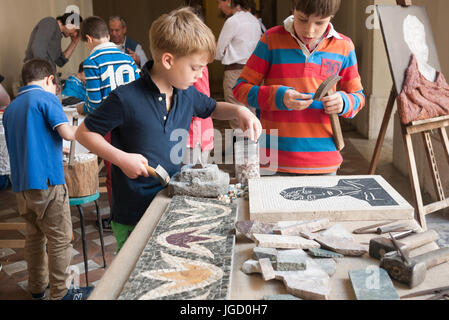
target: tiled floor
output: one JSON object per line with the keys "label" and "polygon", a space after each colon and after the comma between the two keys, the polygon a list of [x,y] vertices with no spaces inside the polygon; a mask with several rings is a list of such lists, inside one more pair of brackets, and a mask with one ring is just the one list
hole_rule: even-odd
{"label": "tiled floor", "polygon": [[[0,262],[3,267],[0,273],[0,300],[26,300],[31,298],[27,290],[27,265],[24,259],[24,249],[0,249]],[[98,230],[96,227],[96,215],[95,206],[93,205],[82,207],[85,214],[88,266],[89,271],[88,276],[90,285],[95,285],[101,278],[104,273],[102,256]],[[80,285],[85,287],[84,260],[83,255],[79,214],[76,207],[72,207],[71,210],[74,233],[72,265],[77,267],[80,273]],[[9,190],[5,191],[0,191],[0,222],[19,222],[23,221],[19,216],[17,212],[15,195]],[[105,257],[107,265],[110,265],[115,255],[116,242],[111,232],[104,232]],[[106,193],[102,193],[99,200],[100,212],[103,218],[108,217],[109,213],[109,207]],[[5,239],[24,239],[24,231],[0,231],[0,238]]]}
{"label": "tiled floor", "polygon": [[[26,291],[27,283],[26,263],[24,257],[23,249],[0,249],[0,262],[4,268],[0,271],[0,300],[23,300],[30,299],[30,294]],[[375,142],[364,139],[354,132],[345,132],[346,147],[343,151],[344,162],[339,175],[359,175],[367,174]],[[87,230],[87,242],[89,262],[89,282],[94,285],[106,271],[102,268],[102,259],[98,233],[95,224],[96,219],[94,206],[85,207]],[[377,174],[382,175],[407,201],[412,202],[412,195],[408,178],[404,177],[392,166],[391,143],[385,142],[378,168]],[[429,229],[435,229],[440,235],[439,246],[449,246],[449,214],[446,210],[426,217]],[[13,222],[21,219],[17,215],[15,195],[10,190],[0,191],[0,222]],[[78,265],[82,273],[84,269],[81,241],[79,215],[76,208],[72,208],[73,226],[74,230],[73,255],[72,265]],[[105,233],[106,262],[109,266],[114,258],[115,248],[115,240],[111,233]],[[107,217],[109,212],[107,195],[102,192],[99,204],[103,217]],[[15,231],[1,231],[0,238],[24,238],[22,233]],[[232,174],[232,165],[221,167]],[[80,279],[82,287],[86,282],[83,274]]]}

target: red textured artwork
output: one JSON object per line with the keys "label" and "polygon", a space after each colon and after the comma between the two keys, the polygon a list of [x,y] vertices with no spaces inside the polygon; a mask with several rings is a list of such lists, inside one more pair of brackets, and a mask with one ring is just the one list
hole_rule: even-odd
{"label": "red textured artwork", "polygon": [[435,82],[429,81],[420,73],[416,57],[412,53],[412,56],[409,67],[406,72],[406,78],[404,82],[403,89],[398,99],[398,110],[401,121],[405,125],[415,121],[424,120],[449,115],[449,87],[443,74],[438,71],[437,77]]}

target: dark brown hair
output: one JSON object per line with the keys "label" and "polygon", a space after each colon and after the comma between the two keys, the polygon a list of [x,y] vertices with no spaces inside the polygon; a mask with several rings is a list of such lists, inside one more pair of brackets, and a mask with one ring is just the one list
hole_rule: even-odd
{"label": "dark brown hair", "polygon": [[42,80],[52,75],[55,76],[54,70],[51,65],[47,60],[41,59],[32,59],[27,61],[24,65],[22,69],[22,80],[25,85],[32,82]]}
{"label": "dark brown hair", "polygon": [[97,40],[108,36],[109,34],[109,30],[108,26],[104,20],[97,16],[93,16],[84,20],[81,26],[81,33],[82,41],[87,42],[87,35]]}
{"label": "dark brown hair", "polygon": [[333,16],[337,13],[339,9],[341,4],[341,0],[292,0],[292,9],[298,11],[302,12],[308,16],[313,15],[324,18],[331,16]]}
{"label": "dark brown hair", "polygon": [[74,24],[78,26],[76,27],[81,27],[76,23],[78,22],[81,24],[83,21],[83,17],[78,14],[72,11],[73,12],[63,14],[62,16],[59,16],[55,19],[61,22],[64,26],[68,24]]}
{"label": "dark brown hair", "polygon": [[249,10],[250,8],[250,1],[248,0],[231,0],[231,3],[232,7],[235,7],[239,5],[242,9]]}

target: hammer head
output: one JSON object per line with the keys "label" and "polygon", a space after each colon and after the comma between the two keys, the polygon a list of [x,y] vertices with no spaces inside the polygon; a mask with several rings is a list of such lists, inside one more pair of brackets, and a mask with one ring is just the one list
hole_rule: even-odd
{"label": "hammer head", "polygon": [[149,174],[157,178],[160,182],[163,187],[166,187],[169,183],[171,179],[169,174],[167,172],[162,166],[158,165],[159,166],[155,169],[150,166],[147,165],[146,168]]}
{"label": "hammer head", "polygon": [[168,185],[171,179],[169,174],[167,172],[162,166],[158,165],[155,171],[162,186],[165,187]]}
{"label": "hammer head", "polygon": [[[391,239],[389,239],[382,237],[378,237],[370,240],[369,249],[369,255],[374,258],[377,259],[381,259],[386,253],[393,252],[397,251]],[[409,250],[406,246],[399,242],[398,242],[401,248],[405,254],[409,254]]]}
{"label": "hammer head", "polygon": [[412,288],[413,288],[424,282],[426,276],[427,268],[425,262],[417,262],[412,259],[410,263],[408,264],[402,260],[400,256],[396,253],[391,253],[385,255],[381,260],[380,267],[386,270],[392,279],[405,284]]}

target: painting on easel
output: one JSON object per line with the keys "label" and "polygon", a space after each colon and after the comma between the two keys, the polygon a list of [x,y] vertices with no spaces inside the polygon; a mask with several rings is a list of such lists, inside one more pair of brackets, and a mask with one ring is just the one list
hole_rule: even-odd
{"label": "painting on easel", "polygon": [[396,6],[378,5],[377,8],[382,29],[383,36],[388,55],[391,70],[397,94],[401,93],[405,77],[405,73],[409,66],[411,54],[414,54],[417,58],[420,72],[430,81],[435,81],[436,76],[436,72],[441,70],[438,56],[429,18],[425,7],[415,6],[404,7],[400,6]]}

